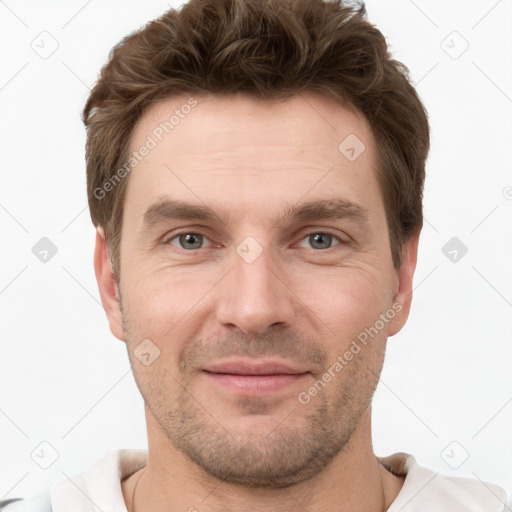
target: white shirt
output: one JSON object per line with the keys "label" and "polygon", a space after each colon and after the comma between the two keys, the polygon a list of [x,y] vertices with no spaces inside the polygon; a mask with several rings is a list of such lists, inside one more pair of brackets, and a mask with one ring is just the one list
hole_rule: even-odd
{"label": "white shirt", "polygon": [[[121,481],[146,465],[147,459],[147,452],[143,450],[115,450],[102,457],[83,473],[59,481],[52,486],[49,493],[20,501],[13,502],[0,508],[1,512],[88,512],[99,510],[103,512],[127,512],[122,492]],[[401,452],[379,460],[393,473],[405,477],[403,487],[387,512],[504,512],[506,503],[506,494],[504,490],[495,485],[471,479],[445,476],[419,466],[412,455]]]}

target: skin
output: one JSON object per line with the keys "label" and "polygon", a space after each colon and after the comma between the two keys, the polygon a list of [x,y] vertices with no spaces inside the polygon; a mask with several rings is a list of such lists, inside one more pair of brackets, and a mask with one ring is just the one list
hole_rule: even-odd
{"label": "skin", "polygon": [[[95,260],[96,278],[113,335],[125,342],[137,384],[144,399],[148,437],[148,464],[121,484],[128,511],[136,510],[263,511],[296,511],[300,505],[309,511],[380,511],[390,507],[404,481],[382,468],[373,452],[371,436],[371,399],[380,376],[387,338],[400,330],[409,316],[419,232],[403,246],[403,263],[399,270],[393,267],[383,200],[376,176],[377,154],[372,131],[364,117],[314,92],[273,104],[238,94],[227,97],[211,95],[196,96],[198,104],[131,172],[126,192],[121,240],[121,267],[119,284],[115,281],[102,228],[97,229]],[[288,362],[308,373],[288,387],[258,397],[225,388],[205,375],[204,366],[231,356],[249,357],[256,361],[268,357]],[[367,222],[349,218],[296,221],[282,218],[283,206],[330,198],[343,198],[366,210]],[[149,206],[165,197],[211,207],[219,216],[214,221],[169,219],[146,230],[142,217]],[[305,405],[298,400],[348,348],[361,332],[394,306],[400,306],[374,337]],[[139,149],[153,129],[190,98],[184,95],[159,101],[146,111],[134,130],[130,147]],[[348,160],[337,147],[349,134],[355,134],[366,147],[355,161]],[[235,250],[248,235],[257,241],[262,253],[249,264]],[[136,348],[147,338],[160,350],[159,356],[146,367],[136,356]],[[175,233],[199,233],[188,245]],[[327,232],[319,243],[313,235]],[[222,218],[222,209],[228,210],[231,218]]]}

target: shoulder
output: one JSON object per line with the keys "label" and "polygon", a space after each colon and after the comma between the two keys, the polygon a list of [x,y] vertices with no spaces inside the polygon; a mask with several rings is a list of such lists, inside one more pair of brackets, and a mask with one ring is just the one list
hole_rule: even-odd
{"label": "shoulder", "polygon": [[91,464],[85,471],[62,479],[56,482],[45,492],[29,498],[17,498],[0,500],[0,512],[70,512],[88,512],[92,510],[90,503],[94,503],[94,510],[111,511],[126,511],[121,484],[122,480],[145,465],[147,461],[147,452],[143,450],[121,449],[111,451]]}
{"label": "shoulder", "polygon": [[0,512],[52,512],[50,492],[43,494],[28,498],[17,498],[2,500],[0,502]]}
{"label": "shoulder", "polygon": [[405,477],[403,487],[387,512],[425,512],[434,510],[438,512],[453,512],[457,511],[472,512],[504,512],[507,498],[506,492],[499,486],[479,480],[443,475],[418,465],[412,455],[401,452],[385,458],[381,458],[381,462],[392,472]]}
{"label": "shoulder", "polygon": [[463,510],[478,512],[500,512],[504,511],[507,497],[505,491],[498,486],[487,482],[467,478],[444,476],[446,475],[435,474],[430,491],[431,497],[441,503],[446,507],[464,507]]}

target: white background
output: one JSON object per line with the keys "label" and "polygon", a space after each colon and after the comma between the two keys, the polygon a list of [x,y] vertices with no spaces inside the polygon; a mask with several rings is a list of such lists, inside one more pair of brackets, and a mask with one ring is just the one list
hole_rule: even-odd
{"label": "white background", "polygon": [[[167,1],[0,1],[0,171],[0,218],[1,228],[0,307],[1,350],[0,365],[0,499],[42,492],[55,481],[83,470],[112,448],[146,448],[143,404],[132,376],[124,344],[112,336],[101,306],[93,271],[94,232],[87,207],[84,158],[85,132],[79,117],[89,91],[111,48],[123,37],[168,9]],[[432,131],[432,150],[428,161],[425,197],[425,224],[421,239],[413,305],[409,322],[400,334],[390,339],[383,375],[374,400],[374,449],[378,456],[400,451],[412,453],[420,464],[440,473],[483,479],[512,491],[512,171],[511,159],[512,133],[512,4],[510,0],[452,1],[367,1],[369,19],[384,33],[396,58],[406,64],[429,113]],[[31,251],[40,238],[47,237],[59,248],[57,254],[44,264]],[[454,235],[468,247],[468,252],[454,264],[441,249]],[[45,60],[33,49],[44,45],[47,50],[58,44],[56,51]],[[39,466],[52,463],[52,449],[39,443],[48,442],[59,455],[47,470]]]}

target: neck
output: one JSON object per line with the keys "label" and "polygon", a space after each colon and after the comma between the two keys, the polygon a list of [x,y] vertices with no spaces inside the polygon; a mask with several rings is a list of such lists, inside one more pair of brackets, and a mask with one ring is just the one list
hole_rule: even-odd
{"label": "neck", "polygon": [[159,512],[175,510],[207,512],[220,511],[256,511],[291,512],[303,508],[311,512],[333,510],[340,512],[381,512],[389,507],[401,489],[403,478],[396,477],[383,468],[374,454],[371,439],[371,428],[370,409],[364,415],[346,446],[323,470],[314,477],[285,488],[254,488],[219,481],[206,473],[183,454],[172,447],[152,417],[147,411],[149,448],[147,466],[121,483],[128,512],[140,512],[144,510]]}

